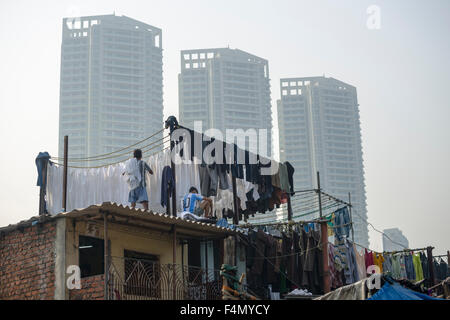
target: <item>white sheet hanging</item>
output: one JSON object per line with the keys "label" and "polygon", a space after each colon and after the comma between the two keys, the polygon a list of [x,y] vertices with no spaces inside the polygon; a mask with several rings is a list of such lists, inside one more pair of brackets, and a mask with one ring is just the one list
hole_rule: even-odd
{"label": "white sheet hanging", "polygon": [[[84,208],[96,204],[100,204],[104,202],[113,202],[124,205],[130,205],[128,201],[129,188],[126,181],[127,177],[121,174],[126,171],[125,162],[105,167],[88,169],[80,168],[68,168],[67,203],[66,211]],[[170,166],[170,150],[167,149],[149,157],[146,161],[153,171],[153,175],[146,174],[147,190],[149,198],[149,209],[158,212],[165,213],[167,210],[160,205],[161,193],[162,171],[165,166]],[[46,199],[48,212],[54,215],[62,212],[62,196],[63,166],[53,164],[48,166],[47,175],[47,194]],[[200,178],[197,165],[183,163],[176,166],[176,175],[177,209],[182,212],[181,201],[192,185],[200,190]]]}

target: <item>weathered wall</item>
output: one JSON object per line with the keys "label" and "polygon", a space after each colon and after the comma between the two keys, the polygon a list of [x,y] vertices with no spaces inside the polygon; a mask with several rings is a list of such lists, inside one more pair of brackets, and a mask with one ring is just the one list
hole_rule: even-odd
{"label": "weathered wall", "polygon": [[54,299],[54,285],[55,279],[54,270],[56,225],[55,221],[48,221],[42,223],[17,229],[0,234],[0,299],[19,299],[23,300],[36,299]]}
{"label": "weathered wall", "polygon": [[75,290],[69,290],[69,300],[104,300],[104,275],[98,275],[96,276],[87,277],[81,279],[81,289]]}

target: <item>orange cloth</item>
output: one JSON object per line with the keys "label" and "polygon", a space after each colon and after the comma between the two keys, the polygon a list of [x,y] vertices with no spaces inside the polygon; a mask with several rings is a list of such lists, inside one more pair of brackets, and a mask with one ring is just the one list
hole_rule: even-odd
{"label": "orange cloth", "polygon": [[380,273],[383,273],[383,266],[384,258],[382,254],[378,254],[374,252],[372,252],[373,256],[374,265],[377,265],[380,269]]}

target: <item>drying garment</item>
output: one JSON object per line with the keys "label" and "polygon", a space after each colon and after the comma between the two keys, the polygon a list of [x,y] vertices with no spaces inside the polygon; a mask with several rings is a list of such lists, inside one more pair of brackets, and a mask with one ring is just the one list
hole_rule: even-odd
{"label": "drying garment", "polygon": [[384,258],[382,254],[380,254],[373,252],[373,259],[374,265],[378,266],[381,274],[382,272],[383,274],[383,266]]}
{"label": "drying garment", "polygon": [[392,259],[389,255],[385,255],[384,257],[383,268],[383,272],[385,273],[389,272],[392,273]]}
{"label": "drying garment", "polygon": [[[77,209],[85,208],[94,205],[101,204],[104,202],[114,202],[125,206],[129,205],[128,201],[129,189],[124,176],[121,174],[126,170],[124,162],[106,167],[88,169],[68,168],[66,210],[68,212]],[[46,201],[48,212],[53,215],[62,212],[62,186],[64,171],[64,167],[54,164],[50,162],[47,171],[47,182]]]}
{"label": "drying garment", "polygon": [[344,271],[345,281],[347,285],[356,282],[360,280],[357,268],[357,265],[355,253],[353,249],[353,245],[352,245],[346,240],[335,243],[335,248],[336,254],[340,256],[340,260],[344,262]]}
{"label": "drying garment", "polygon": [[357,268],[359,279],[362,279],[366,278],[366,272],[367,272],[365,264],[365,257],[364,252],[359,253],[355,243],[353,243],[353,250],[355,254]]}
{"label": "drying garment", "polygon": [[257,190],[257,185],[252,184],[254,183],[249,182],[244,179],[236,179],[236,194],[240,201],[240,206],[242,210],[246,210],[247,208],[246,202],[248,201],[247,194],[248,192],[252,191],[253,200],[256,201],[260,198],[259,194]]}
{"label": "drying garment", "polygon": [[349,236],[350,231],[351,227],[350,222],[350,216],[347,207],[345,207],[340,209],[335,212],[335,218],[334,222],[335,226],[335,233],[338,240],[342,239],[344,235],[348,238]]}
{"label": "drying garment", "polygon": [[301,250],[304,256],[303,265],[303,273],[302,278],[301,285],[305,285],[310,291],[314,293],[318,293],[322,292],[323,288],[323,263],[322,250],[320,247],[320,232],[318,232],[310,229],[307,233],[302,230],[302,238],[307,240],[303,242],[306,246],[305,251]]}
{"label": "drying garment", "polygon": [[416,277],[415,279],[416,281],[420,281],[424,279],[424,278],[420,256],[417,254],[415,254],[411,257],[413,257],[413,261],[414,269]]}
{"label": "drying garment", "polygon": [[341,275],[339,271],[335,262],[335,250],[333,245],[329,242],[328,245],[328,262],[330,277],[331,287],[332,289],[336,289],[342,286],[343,284]]}
{"label": "drying garment", "polygon": [[38,173],[37,186],[43,187],[45,190],[46,186],[45,179],[43,179],[43,170],[46,165],[47,165],[50,158],[50,156],[48,152],[40,152],[36,158],[35,161]]}
{"label": "drying garment", "polygon": [[406,264],[405,257],[402,253],[402,255],[400,255],[400,279],[406,279],[408,278],[406,268]]}
{"label": "drying garment", "polygon": [[217,219],[222,219],[224,216],[224,211],[233,210],[233,195],[231,191],[229,190],[221,190],[219,189],[216,197],[211,197],[211,198],[213,202],[213,216],[217,217]]}
{"label": "drying garment", "polygon": [[213,165],[199,165],[200,179],[201,191],[200,189],[202,195],[207,197],[216,196],[218,191],[218,187],[223,190],[230,189],[229,175],[223,165],[211,164]]}
{"label": "drying garment", "polygon": [[429,268],[428,261],[426,255],[424,253],[420,252],[419,254],[422,267],[423,275],[424,278],[426,279],[430,279]]}
{"label": "drying garment", "polygon": [[258,164],[246,164],[245,167],[245,180],[252,183],[257,184],[259,184],[261,175],[260,174],[260,168]]}
{"label": "drying garment", "polygon": [[445,280],[448,276],[448,266],[446,262],[441,258],[439,262],[438,262],[436,258],[434,259],[434,263],[435,277],[437,281],[440,281]]}
{"label": "drying garment", "polygon": [[392,277],[395,279],[400,279],[402,276],[402,271],[400,261],[400,255],[393,255],[392,257],[391,255],[392,271]]}
{"label": "drying garment", "polygon": [[278,275],[275,269],[277,252],[277,244],[278,244],[277,240],[273,237],[269,235],[268,234],[267,239],[266,250],[267,262],[265,270],[266,270],[266,276],[268,284],[277,285]]}
{"label": "drying garment", "polygon": [[365,265],[367,269],[370,266],[374,265],[373,256],[372,252],[371,251],[367,251],[367,249],[365,249]]}
{"label": "drying garment", "polygon": [[174,177],[172,172],[172,168],[168,166],[164,166],[162,174],[161,193],[161,202],[160,202],[162,207],[166,207],[167,205],[168,197],[171,197],[173,193],[175,185]]}
{"label": "drying garment", "polygon": [[[91,205],[96,205],[106,202],[112,202],[126,206],[129,205],[128,200],[129,189],[126,181],[126,177],[121,174],[125,171],[125,162],[99,168],[68,168],[67,203],[67,212],[75,209],[85,208]],[[162,173],[164,166],[170,166],[170,150],[166,149],[147,158],[146,161],[152,170],[154,175],[146,175],[146,188],[149,200],[149,209],[155,212],[163,213],[166,211],[161,205],[161,195]],[[46,203],[48,212],[53,215],[60,213],[62,210],[62,184],[64,167],[49,162],[47,173]],[[177,207],[181,211],[181,200],[188,191],[190,186],[194,186],[200,190],[200,179],[197,165],[181,163],[176,168]]]}
{"label": "drying garment", "polygon": [[288,193],[291,192],[291,186],[289,181],[289,177],[287,165],[286,164],[282,164],[282,165],[280,168],[280,178],[281,188],[283,191]]}
{"label": "drying garment", "polygon": [[288,170],[286,165],[282,163],[279,163],[279,167],[277,173],[271,176],[271,181],[272,185],[280,189],[285,192],[290,192],[290,187],[288,175]]}
{"label": "drying garment", "polygon": [[290,186],[290,190],[291,196],[295,195],[294,190],[294,185],[293,176],[295,171],[294,167],[289,163],[291,162],[286,161],[284,164],[286,165],[288,177],[288,182]]}
{"label": "drying garment", "polygon": [[414,268],[413,259],[412,255],[408,253],[408,254],[405,255],[405,265],[407,277],[410,280],[415,280],[416,278],[415,270]]}

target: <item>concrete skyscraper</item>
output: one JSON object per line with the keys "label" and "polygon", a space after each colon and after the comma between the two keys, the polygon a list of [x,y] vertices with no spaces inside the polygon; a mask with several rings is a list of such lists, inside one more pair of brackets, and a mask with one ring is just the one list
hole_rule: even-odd
{"label": "concrete skyscraper", "polygon": [[406,249],[404,248],[409,248],[409,242],[400,229],[396,228],[389,228],[391,229],[387,229],[383,230],[384,234],[383,235],[383,251],[400,251]]}
{"label": "concrete skyscraper", "polygon": [[267,153],[271,156],[271,140],[272,120],[268,61],[237,49],[220,48],[216,49],[187,50],[181,51],[181,72],[179,76],[179,112],[180,124],[193,129],[194,121],[202,121],[203,129],[215,128],[221,130],[225,135],[225,129],[267,129]]}
{"label": "concrete skyscraper", "polygon": [[281,99],[277,101],[278,113],[280,156],[281,161],[289,161],[295,168],[294,178],[295,190],[317,188],[317,181],[316,172],[320,171],[321,188],[326,192],[343,200],[347,201],[349,191],[351,196],[355,238],[355,242],[368,247],[369,243],[368,234],[368,226],[361,217],[367,218],[365,189],[359,111],[356,88],[339,80],[323,77],[307,77],[305,78],[285,78],[280,80]]}
{"label": "concrete skyscraper", "polygon": [[[160,29],[124,16],[102,15],[85,17],[63,19],[60,84],[59,157],[63,156],[63,136],[69,135],[69,158],[87,157],[107,153],[132,144],[163,128],[162,65],[162,33]],[[162,133],[154,138],[162,138]]]}

